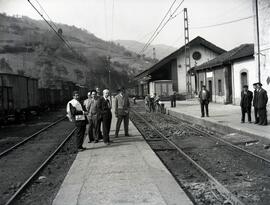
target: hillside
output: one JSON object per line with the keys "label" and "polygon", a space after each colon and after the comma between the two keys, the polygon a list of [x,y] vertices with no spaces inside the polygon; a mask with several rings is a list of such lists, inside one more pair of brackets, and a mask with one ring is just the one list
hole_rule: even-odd
{"label": "hillside", "polygon": [[24,16],[20,17],[11,17],[4,14],[0,14],[0,72],[16,73],[39,78],[39,87],[58,87],[60,81],[72,81],[81,85],[85,85],[89,87],[99,86],[100,87],[108,87],[108,65],[107,56],[111,56],[111,63],[110,63],[112,87],[115,88],[120,86],[132,84],[133,76],[152,65],[155,61],[150,58],[144,58],[112,42],[107,42],[102,40],[85,30],[72,26],[61,24],[57,24],[57,28],[61,28],[63,32],[63,37],[68,40],[76,52],[80,53],[80,56],[74,54],[66,46],[52,31],[44,21],[37,21]]}
{"label": "hillside", "polygon": [[[144,53],[146,57],[153,57],[153,48],[155,48],[156,54],[156,58],[160,60],[161,59],[165,57],[174,51],[178,49],[177,48],[161,44],[157,44],[155,45],[150,45],[146,51]],[[129,50],[135,52],[135,53],[139,53],[141,51],[145,44],[137,41],[127,40],[116,40],[115,42]]]}

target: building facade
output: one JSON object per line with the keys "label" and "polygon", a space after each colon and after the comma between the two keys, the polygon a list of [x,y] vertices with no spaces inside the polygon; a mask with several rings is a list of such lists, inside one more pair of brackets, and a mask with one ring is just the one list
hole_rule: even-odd
{"label": "building facade", "polygon": [[[197,93],[196,76],[191,75],[187,70],[185,64],[185,45],[166,57],[148,69],[138,74],[135,78],[138,82],[138,96],[145,96],[147,93],[152,94],[159,91],[155,88],[162,89],[161,95],[168,96],[172,94],[172,91],[176,91],[178,94],[186,95],[187,91],[188,81],[191,82],[191,87],[192,93]],[[198,36],[194,40],[190,41],[188,45],[190,49],[190,65],[193,66],[199,65],[214,58],[219,55],[226,51],[220,48],[208,41]],[[157,84],[162,82],[161,88]]]}
{"label": "building facade", "polygon": [[[254,21],[255,25],[254,27],[255,39],[255,58],[256,64],[255,62],[257,72],[258,80],[259,81],[263,84],[263,88],[267,91],[268,95],[269,98],[270,94],[270,1],[268,0],[253,0]],[[270,103],[268,100],[268,104],[270,107]]]}
{"label": "building facade", "polygon": [[211,101],[218,103],[228,104],[231,103],[239,105],[241,98],[241,92],[244,85],[249,85],[249,88],[252,89],[252,84],[257,82],[257,78],[256,73],[254,57],[254,44],[243,44],[229,51],[224,53],[217,57],[207,62],[193,68],[197,77],[197,82],[198,90],[202,89],[202,85],[206,86],[210,93]]}

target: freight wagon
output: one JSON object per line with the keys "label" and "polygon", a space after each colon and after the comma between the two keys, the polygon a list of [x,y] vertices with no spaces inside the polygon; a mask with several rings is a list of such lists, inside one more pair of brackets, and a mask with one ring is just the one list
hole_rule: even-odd
{"label": "freight wagon", "polygon": [[38,80],[34,78],[13,74],[0,73],[0,121],[14,120],[18,116],[23,113],[33,110],[37,109],[38,105]]}

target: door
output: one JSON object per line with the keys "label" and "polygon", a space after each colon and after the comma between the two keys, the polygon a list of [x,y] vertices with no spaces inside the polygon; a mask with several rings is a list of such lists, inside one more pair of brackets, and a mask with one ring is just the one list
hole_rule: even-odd
{"label": "door", "polygon": [[248,84],[247,80],[248,82],[247,77],[247,72],[242,72],[241,75],[241,91],[244,85],[248,85]]}
{"label": "door", "polygon": [[210,94],[210,101],[212,101],[212,80],[209,80],[208,83],[208,90]]}

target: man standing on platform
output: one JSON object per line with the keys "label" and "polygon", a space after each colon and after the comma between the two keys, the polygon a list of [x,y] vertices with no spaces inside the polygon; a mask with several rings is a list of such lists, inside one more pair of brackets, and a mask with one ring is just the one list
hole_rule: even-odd
{"label": "man standing on platform", "polygon": [[115,136],[117,139],[118,135],[122,120],[124,120],[124,128],[125,136],[129,136],[128,128],[129,120],[129,113],[130,105],[128,96],[125,92],[125,88],[123,88],[118,90],[119,94],[115,96],[115,114],[117,118]]}
{"label": "man standing on platform", "polygon": [[243,91],[241,93],[241,100],[240,104],[242,113],[241,123],[244,123],[245,121],[245,113],[247,113],[248,117],[248,122],[251,123],[251,106],[253,97],[253,93],[252,92],[248,90],[248,86],[246,85],[243,86]]}
{"label": "man standing on platform", "polygon": [[257,107],[258,103],[258,99],[256,98],[258,98],[257,83],[254,83],[253,85],[254,91],[253,100],[254,114],[255,122],[253,123],[258,124],[259,122],[258,113],[258,109]]}
{"label": "man standing on platform", "polygon": [[98,112],[100,116],[102,121],[103,135],[103,140],[106,145],[109,145],[110,141],[109,135],[110,131],[112,117],[111,108],[111,103],[109,99],[109,91],[110,90],[106,89],[104,90],[103,91],[103,97],[100,97],[98,101]]}
{"label": "man standing on platform", "polygon": [[[101,127],[102,119],[98,119],[97,126],[98,132],[98,136],[99,140],[103,139],[102,132],[101,131]],[[101,98],[102,96],[100,94],[100,88],[98,87],[96,87],[97,99]]]}
{"label": "man standing on platform", "polygon": [[260,82],[258,83],[257,84],[257,101],[257,105],[259,117],[259,125],[266,125],[268,124],[267,119],[267,112],[266,108],[268,100],[267,92],[262,88],[262,84]]}
{"label": "man standing on platform", "polygon": [[87,95],[88,98],[85,100],[84,100],[83,104],[87,112],[88,112],[87,119],[89,123],[87,124],[89,124],[88,129],[88,139],[89,139],[88,143],[92,143],[90,142],[94,141],[93,133],[91,124],[90,119],[90,113],[89,113],[91,101],[92,100],[91,96],[91,92],[88,92]]}
{"label": "man standing on platform", "polygon": [[202,89],[199,94],[199,98],[201,107],[201,117],[205,117],[205,116],[204,107],[206,111],[206,116],[209,117],[208,106],[210,99],[210,94],[208,90],[206,90],[206,86],[204,85],[203,84]]}
{"label": "man standing on platform", "polygon": [[176,92],[174,91],[172,95],[170,97],[171,103],[171,107],[176,107]]}
{"label": "man standing on platform", "polygon": [[73,94],[73,98],[72,100],[68,102],[66,110],[67,112],[67,116],[69,117],[70,121],[74,121],[75,122],[76,130],[76,139],[78,151],[83,151],[85,148],[81,145],[83,144],[86,127],[86,122],[87,124],[86,118],[87,112],[83,110],[83,108],[80,102],[79,101],[79,95],[78,91],[74,91]]}
{"label": "man standing on platform", "polygon": [[96,90],[92,90],[89,94],[88,92],[88,98],[90,93],[91,98],[86,100],[85,100],[84,104],[88,113],[87,117],[89,124],[88,134],[89,138],[89,143],[93,141],[98,144],[99,138],[98,119],[99,121],[100,117],[98,113],[98,101],[97,94]]}

